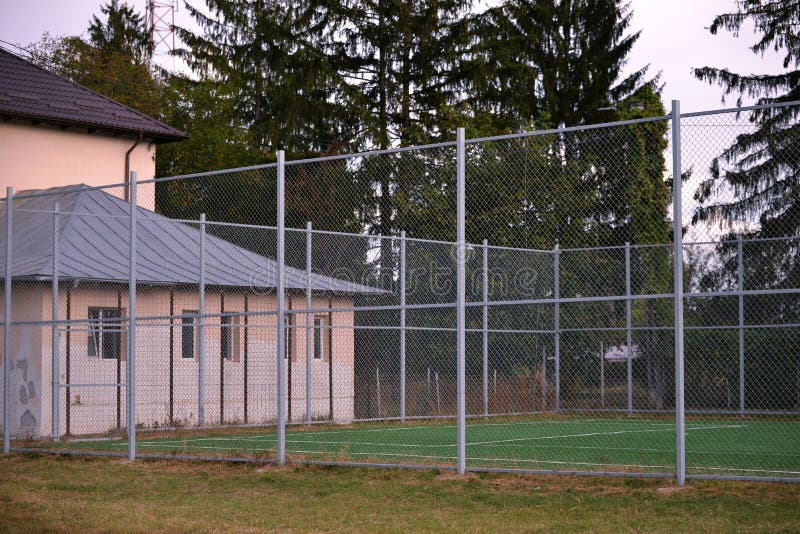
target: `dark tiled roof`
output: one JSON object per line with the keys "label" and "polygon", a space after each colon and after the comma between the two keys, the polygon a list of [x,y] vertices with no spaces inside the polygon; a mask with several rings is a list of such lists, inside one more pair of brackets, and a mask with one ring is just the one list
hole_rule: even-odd
{"label": "dark tiled roof", "polygon": [[[59,203],[59,274],[62,279],[102,282],[123,282],[128,281],[129,203],[100,190],[82,184],[39,191],[22,191],[13,202],[13,232],[12,277],[47,279],[52,276],[53,254],[53,211],[55,203]],[[138,207],[137,242],[137,278],[141,284],[197,284],[200,276],[200,229]],[[277,264],[275,260],[252,252],[223,239],[207,234],[205,241],[205,279],[208,286],[269,289],[277,286]],[[384,290],[313,272],[310,280],[312,290],[319,292],[384,295]],[[285,273],[286,288],[300,290],[306,287],[306,272],[287,266]],[[5,236],[5,216],[0,216],[0,236]],[[0,246],[0,266],[4,263],[5,249]],[[264,239],[274,234],[265,232]]]}
{"label": "dark tiled roof", "polygon": [[138,135],[141,131],[145,137],[160,142],[168,142],[187,138],[184,133],[38,66],[0,48],[0,116],[16,117],[62,125],[76,126],[121,133]]}

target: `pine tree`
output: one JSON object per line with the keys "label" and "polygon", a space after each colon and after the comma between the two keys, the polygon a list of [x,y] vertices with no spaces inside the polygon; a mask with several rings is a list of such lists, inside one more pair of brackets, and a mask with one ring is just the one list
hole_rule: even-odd
{"label": "pine tree", "polygon": [[[359,96],[355,109],[362,122],[370,146],[384,149],[393,146],[427,142],[431,137],[442,135],[440,110],[447,104],[454,101],[460,75],[457,66],[459,43],[465,40],[466,26],[462,19],[470,5],[470,0],[365,0],[343,2],[337,13],[337,31],[330,47],[336,63],[349,85]],[[374,203],[364,206],[365,218],[372,233],[388,236],[398,234],[398,214],[408,195],[408,191],[423,167],[432,163],[429,159],[423,163],[424,155],[406,154],[398,157],[368,158],[361,169],[362,180],[371,182],[374,192]],[[390,241],[384,240],[381,249],[380,269],[385,283],[389,284],[393,269],[393,254]]]}
{"label": "pine tree", "polygon": [[272,152],[282,148],[291,156],[318,154],[355,135],[356,126],[346,112],[347,95],[341,92],[343,85],[325,53],[321,41],[329,27],[327,2],[314,0],[245,0],[205,0],[209,15],[188,4],[188,10],[203,31],[199,35],[180,27],[176,31],[187,47],[177,52],[198,75],[239,87],[239,104],[235,111],[239,120],[252,130],[254,149]]}

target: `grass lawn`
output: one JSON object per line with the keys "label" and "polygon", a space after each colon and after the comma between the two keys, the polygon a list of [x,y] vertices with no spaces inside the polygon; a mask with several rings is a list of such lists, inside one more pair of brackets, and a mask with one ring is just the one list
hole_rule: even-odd
{"label": "grass lawn", "polygon": [[430,531],[471,532],[476,531],[707,532],[800,532],[800,484],[785,484],[693,481],[685,489],[677,489],[669,480],[484,474],[461,477],[436,470],[299,467],[279,468],[265,465],[159,460],[141,460],[131,463],[117,459],[14,454],[0,457],[0,529],[8,531],[231,531],[374,531],[387,532]]}

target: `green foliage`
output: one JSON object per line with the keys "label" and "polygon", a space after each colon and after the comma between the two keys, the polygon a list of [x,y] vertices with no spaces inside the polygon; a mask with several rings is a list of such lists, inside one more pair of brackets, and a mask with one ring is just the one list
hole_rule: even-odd
{"label": "green foliage", "polygon": [[498,6],[488,10],[475,20],[474,52],[470,60],[471,103],[478,109],[489,109],[497,118],[500,129],[526,127],[533,122],[542,127],[571,126],[608,120],[608,115],[599,109],[620,101],[644,84],[647,66],[621,79],[629,53],[639,37],[639,32],[627,35],[632,15],[626,3],[619,0],[507,0]]}
{"label": "green foliage", "polygon": [[120,5],[119,0],[111,0],[108,4],[101,6],[100,11],[105,17],[104,21],[94,15],[88,30],[90,43],[99,50],[105,52],[112,52],[127,57],[132,58],[134,62],[145,63],[151,59],[153,48],[151,39],[141,15],[135,12],[132,7],[124,3]]}
{"label": "green foliage", "polygon": [[163,86],[163,75],[152,70],[148,61],[138,61],[126,53],[112,48],[101,48],[93,42],[88,42],[76,36],[54,37],[45,33],[40,41],[30,45],[31,59],[62,76],[145,114],[158,118],[162,110]]}
{"label": "green foliage", "polygon": [[328,10],[323,9],[325,2],[206,0],[209,15],[187,3],[187,8],[202,30],[199,34],[177,27],[176,32],[187,47],[177,52],[199,76],[217,82],[223,82],[236,89],[235,118],[251,130],[251,146],[253,150],[273,152],[282,148],[292,157],[315,154],[325,151],[343,139],[348,140],[356,136],[356,124],[347,112],[348,95],[341,90],[342,84],[339,74],[331,64],[319,44],[329,23]]}
{"label": "green foliage", "polygon": [[[739,135],[734,143],[712,163],[712,179],[699,187],[696,197],[704,205],[697,212],[693,222],[748,220],[759,223],[758,235],[765,237],[796,235],[800,232],[800,211],[796,199],[800,193],[800,123],[797,118],[800,111],[797,106],[750,111],[750,121],[758,127],[752,132]],[[694,73],[699,79],[722,86],[725,94],[739,94],[739,103],[743,95],[755,97],[760,105],[800,100],[800,41],[797,37],[797,27],[800,22],[800,1],[770,2],[758,0],[738,2],[736,12],[719,15],[712,23],[710,31],[715,34],[722,28],[737,34],[745,22],[752,21],[760,37],[750,50],[760,54],[771,48],[785,53],[783,64],[785,72],[772,75],[742,75],[729,70],[706,67],[695,69]],[[723,181],[733,188],[736,198],[729,202],[722,202],[714,196],[715,184]]]}

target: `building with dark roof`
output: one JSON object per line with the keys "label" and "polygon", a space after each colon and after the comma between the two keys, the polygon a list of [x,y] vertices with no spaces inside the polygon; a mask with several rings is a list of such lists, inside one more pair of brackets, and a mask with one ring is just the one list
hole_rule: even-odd
{"label": "building with dark roof", "polygon": [[[79,185],[40,191],[21,191],[13,200],[12,248],[11,365],[9,406],[12,434],[37,437],[53,435],[53,422],[57,420],[57,436],[115,433],[124,425],[128,273],[129,203],[100,189]],[[273,260],[214,235],[213,227],[203,236],[204,254],[200,256],[201,231],[197,226],[176,221],[140,207],[137,216],[137,423],[146,429],[202,424],[268,424],[276,419],[277,335],[276,308],[277,263]],[[311,367],[311,417],[350,421],[354,412],[354,375],[353,296],[385,294],[382,290],[338,278],[286,268],[287,310],[305,308],[306,288],[311,288],[313,313],[306,315],[288,314],[286,380],[289,385],[287,410],[292,420],[306,420],[306,359]],[[52,361],[58,361],[57,418],[53,418]],[[200,318],[199,286],[202,263],[205,283],[204,316]],[[205,388],[202,405],[198,401],[198,383],[202,364]],[[275,239],[274,230],[258,229],[265,244]],[[55,347],[51,327],[54,307],[58,329]],[[57,306],[53,306],[52,281],[57,278]],[[0,236],[6,236],[5,217],[0,217]],[[5,246],[0,247],[0,265],[5,263]]]}
{"label": "building with dark roof", "polygon": [[[41,189],[75,183],[85,183],[93,186],[126,182],[130,171],[136,171],[139,180],[152,179],[155,173],[155,156],[157,145],[184,139],[186,134],[6,51],[0,48],[0,173],[4,182],[16,189]],[[138,204],[152,210],[155,201],[153,185],[143,185]],[[124,188],[118,188],[113,194],[125,197]]]}

